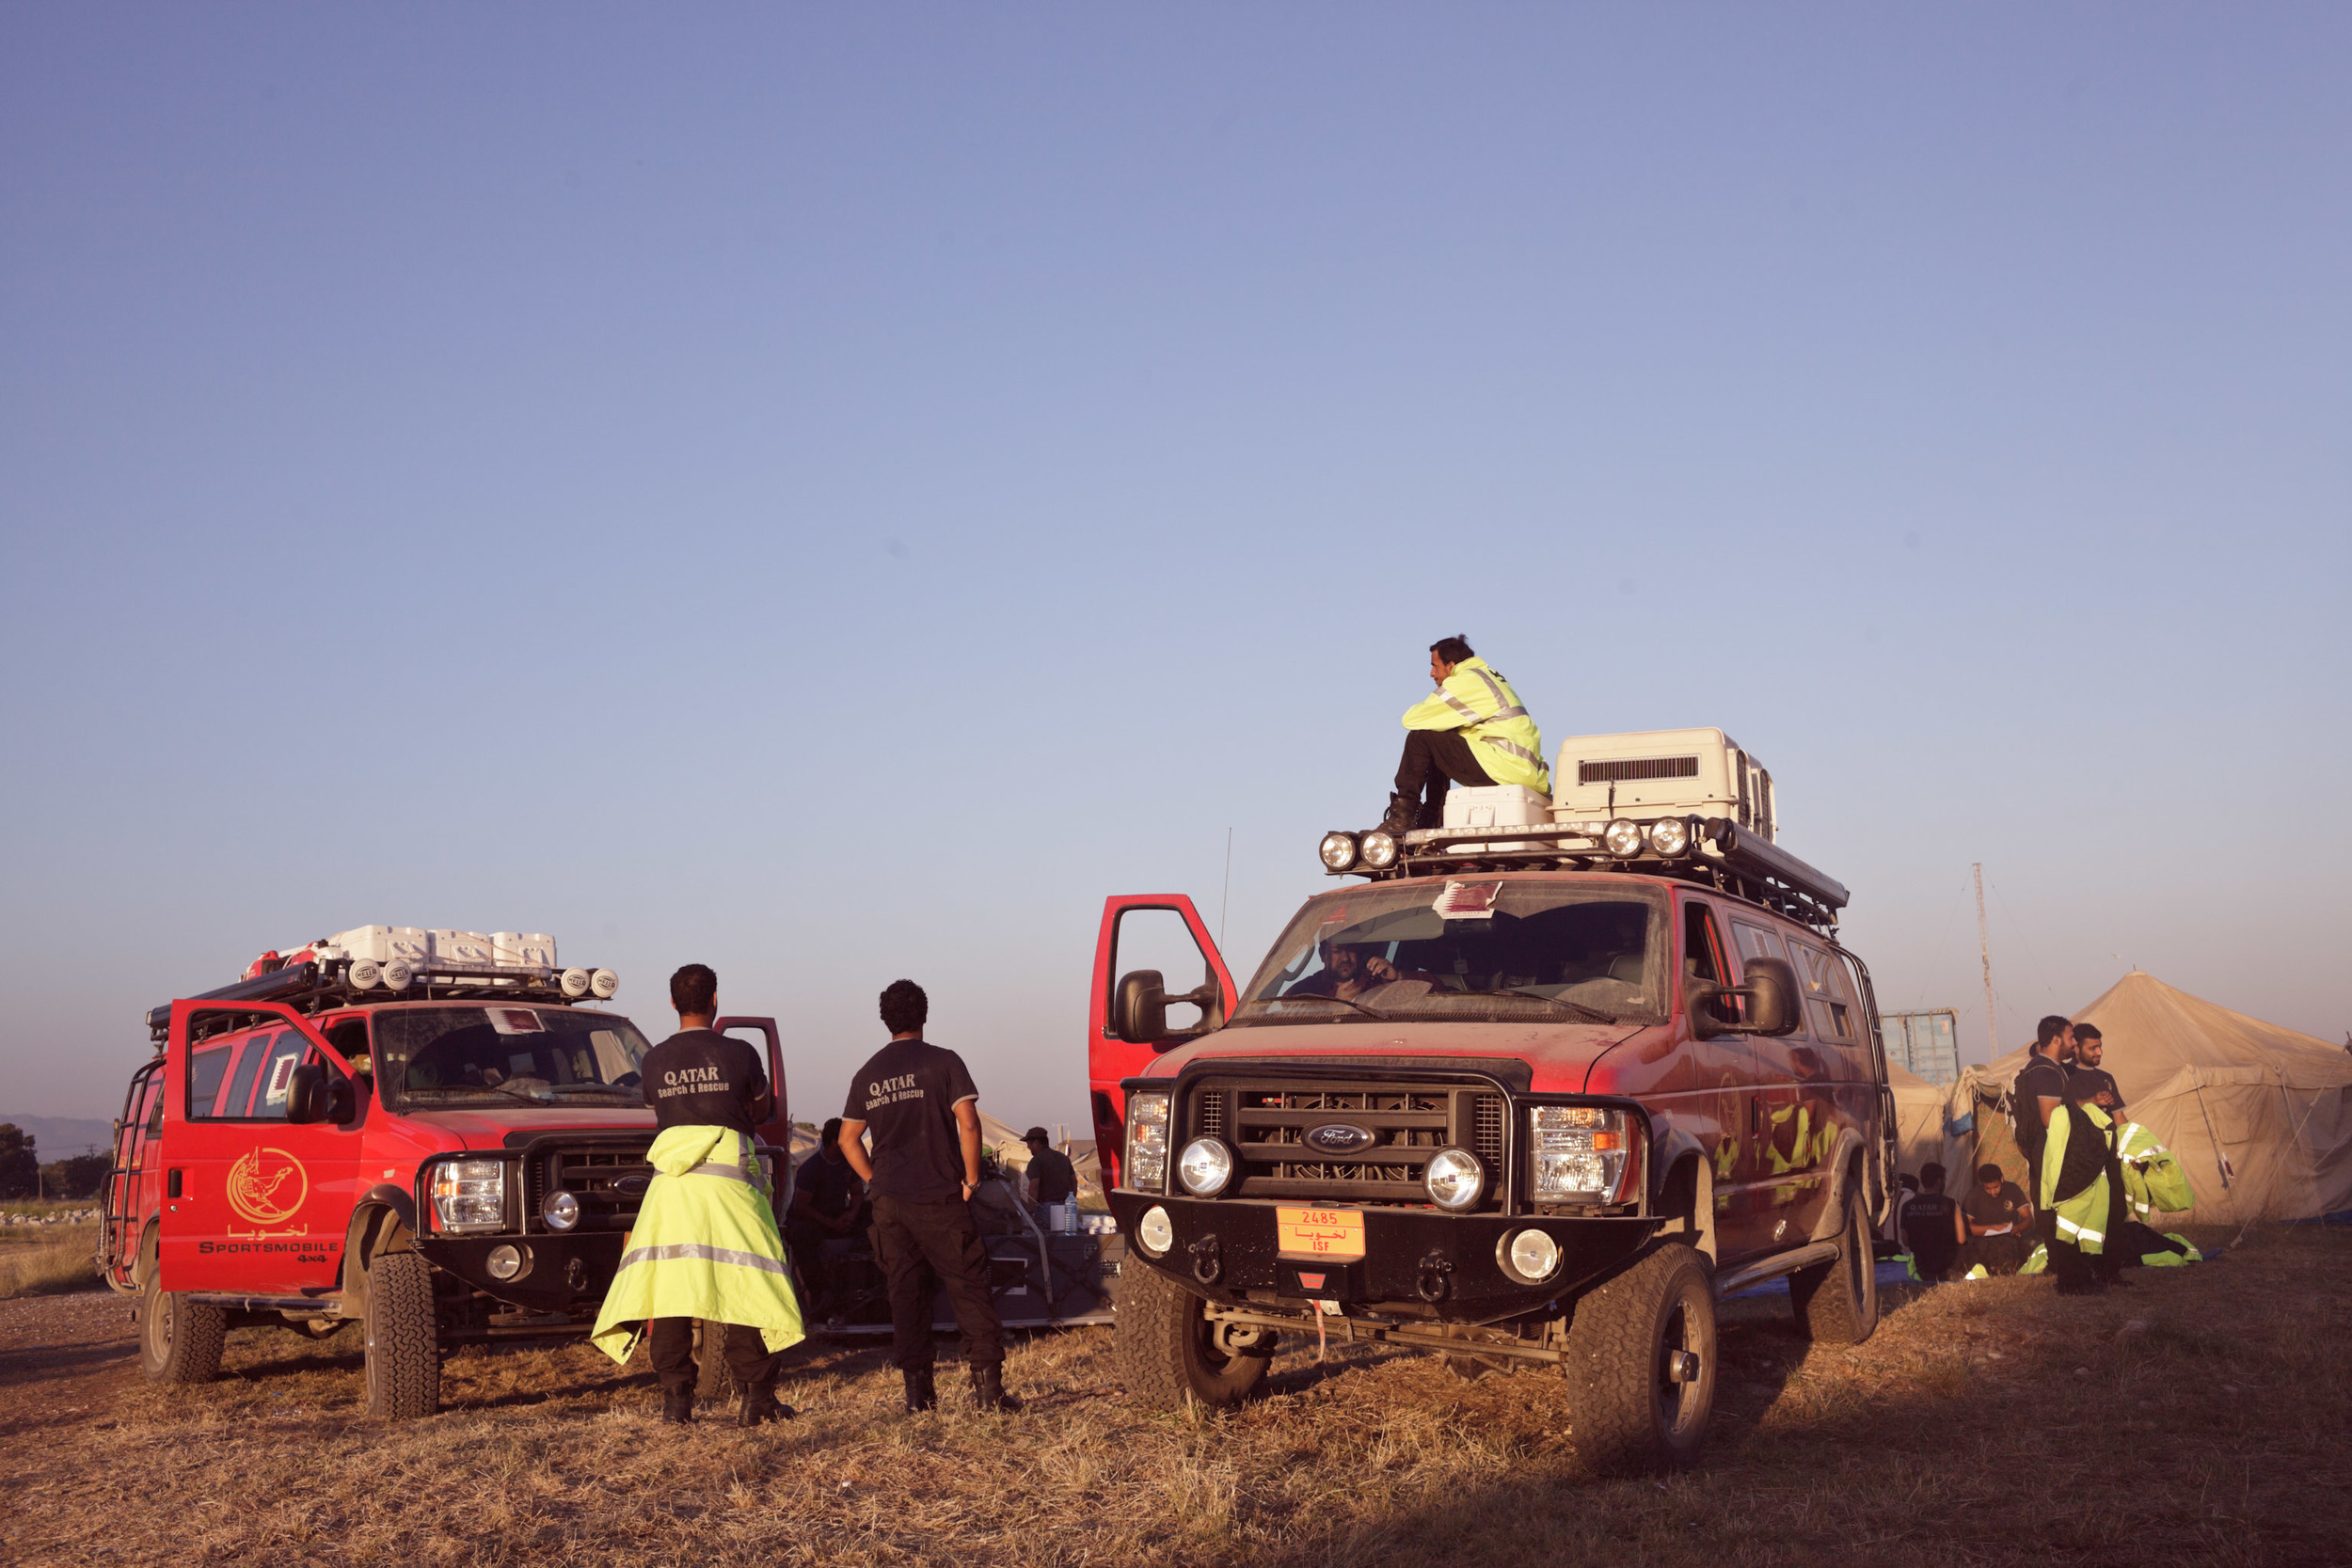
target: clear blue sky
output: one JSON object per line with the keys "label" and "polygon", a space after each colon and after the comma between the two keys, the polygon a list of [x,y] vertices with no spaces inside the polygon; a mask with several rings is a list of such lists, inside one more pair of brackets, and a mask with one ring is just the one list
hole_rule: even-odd
{"label": "clear blue sky", "polygon": [[2139,964],[2177,986],[2333,1040],[2352,1026],[2347,568],[2352,566],[2352,12],[2342,7],[75,7],[14,4],[0,29],[0,1112],[111,1115],[153,1003],[232,979],[255,952],[363,922],[550,930],[658,1035],[668,970],[709,960],[731,1007],[783,1015],[800,1110],[822,1111],[878,1037],[874,993],[915,975],[999,1115],[1080,1121],[1086,973],[1104,894],[1188,890],[1215,912],[1232,828],[1231,949],[1246,972],[1317,876],[1319,832],[1375,818],[1431,640],[1462,631],[1518,685],[1548,735],[1722,723],[1775,771],[1788,846],[1854,888],[1848,931],[1891,1006],[1958,1005],[1970,1054],[1985,1039],[1969,863],[1986,863],[2003,1044]]}

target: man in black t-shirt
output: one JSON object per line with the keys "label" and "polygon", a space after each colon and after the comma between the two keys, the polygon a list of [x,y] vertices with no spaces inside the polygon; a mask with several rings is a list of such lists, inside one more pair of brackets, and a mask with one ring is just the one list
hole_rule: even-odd
{"label": "man in black t-shirt", "polygon": [[[923,1040],[929,1000],[919,986],[902,978],[882,991],[879,1010],[891,1040],[862,1068],[850,1085],[838,1144],[873,1199],[875,1250],[888,1281],[897,1363],[902,1373],[909,1414],[936,1407],[931,1322],[933,1281],[949,1296],[980,1410],[1018,1410],[1021,1402],[1002,1389],[1002,1324],[991,1300],[988,1259],[969,1206],[980,1181],[980,1133],[975,1085],[959,1054]],[[870,1127],[875,1141],[870,1159],[860,1142]]]}
{"label": "man in black t-shirt", "polygon": [[1938,1162],[1925,1163],[1918,1173],[1919,1191],[1904,1204],[1900,1225],[1902,1239],[1911,1251],[1918,1275],[1924,1282],[1941,1282],[1946,1277],[1963,1239],[1957,1202],[1944,1193],[1946,1168]]}
{"label": "man in black t-shirt", "polygon": [[1031,1203],[1040,1205],[1068,1202],[1075,1196],[1078,1185],[1074,1166],[1067,1156],[1052,1148],[1046,1129],[1036,1125],[1024,1135],[1029,1153],[1025,1175]]}
{"label": "man in black t-shirt", "polygon": [[1967,1240],[1954,1264],[1967,1271],[1982,1265],[1988,1275],[2012,1275],[2027,1261],[2034,1215],[2024,1190],[2007,1180],[1999,1165],[1988,1163],[1979,1167],[1977,1183],[1962,1202],[1963,1227]]}
{"label": "man in black t-shirt", "polygon": [[866,1214],[866,1187],[839,1148],[842,1118],[834,1117],[824,1123],[816,1150],[797,1168],[787,1232],[793,1254],[815,1291],[817,1310],[823,1314],[835,1307],[834,1262],[850,1248]]}
{"label": "man in black t-shirt", "polygon": [[2124,1103],[2115,1078],[2101,1067],[2104,1052],[2103,1035],[2094,1024],[2081,1023],[2074,1026],[2075,1052],[2067,1073],[2069,1094],[2079,1103],[2101,1106],[2114,1121],[2122,1122]]}

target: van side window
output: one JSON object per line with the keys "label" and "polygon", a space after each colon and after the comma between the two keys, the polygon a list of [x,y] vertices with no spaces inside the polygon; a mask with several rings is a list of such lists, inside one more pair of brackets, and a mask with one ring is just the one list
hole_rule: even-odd
{"label": "van side window", "polygon": [[239,1059],[226,1095],[213,1108],[210,1114],[215,1117],[237,1118],[246,1116],[246,1106],[250,1103],[252,1087],[267,1045],[267,1036],[258,1035],[247,1037],[238,1048]]}
{"label": "van side window", "polygon": [[1798,957],[1799,977],[1815,1035],[1820,1038],[1851,1044],[1854,1040],[1853,1009],[1843,964],[1836,955],[1809,943],[1792,940],[1790,945]]}
{"label": "van side window", "polygon": [[1684,935],[1684,977],[1718,984],[1727,983],[1727,974],[1721,945],[1709,910],[1706,905],[1694,901],[1686,905]]}
{"label": "van side window", "polygon": [[283,1120],[287,1114],[292,1070],[302,1062],[310,1044],[300,1030],[287,1029],[278,1034],[270,1044],[262,1069],[258,1076],[258,1092],[249,1113],[251,1117]]}
{"label": "van side window", "polygon": [[214,1105],[236,1048],[233,1044],[201,1048],[192,1053],[188,1087],[187,1115],[192,1118],[211,1117],[215,1113]]}

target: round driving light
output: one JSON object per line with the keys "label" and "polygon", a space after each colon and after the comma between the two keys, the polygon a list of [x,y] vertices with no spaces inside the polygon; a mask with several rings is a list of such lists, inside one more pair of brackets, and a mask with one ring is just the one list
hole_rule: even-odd
{"label": "round driving light", "polygon": [[510,1243],[502,1243],[493,1248],[485,1260],[486,1269],[493,1278],[502,1281],[512,1280],[523,1271],[524,1256],[519,1248]]}
{"label": "round driving light", "polygon": [[551,1229],[558,1231],[569,1231],[578,1225],[581,1214],[580,1206],[576,1196],[567,1191],[558,1190],[548,1196],[542,1207],[543,1217]]}
{"label": "round driving light", "polygon": [[1178,1162],[1178,1180],[1186,1192],[1197,1197],[1214,1197],[1225,1190],[1232,1180],[1235,1167],[1232,1150],[1220,1140],[1211,1137],[1199,1137],[1184,1146]]}
{"label": "round driving light", "polygon": [[1622,858],[1630,858],[1639,854],[1643,847],[1644,837],[1641,826],[1631,820],[1619,818],[1609,822],[1603,835],[1603,843],[1611,854]]}
{"label": "round driving light", "polygon": [[597,999],[609,999],[616,993],[618,987],[618,977],[616,973],[609,969],[597,969],[590,977],[590,990]]}
{"label": "round driving light", "polygon": [[590,973],[583,968],[574,967],[564,970],[560,978],[560,988],[564,996],[575,999],[586,995],[590,987]]}
{"label": "round driving light", "polygon": [[1507,1239],[1504,1257],[1507,1268],[1528,1283],[1540,1283],[1550,1277],[1557,1269],[1561,1259],[1561,1249],[1557,1242],[1545,1231],[1531,1228],[1517,1231]]}
{"label": "round driving light", "polygon": [[362,990],[373,988],[383,980],[382,966],[373,959],[358,959],[351,964],[347,973],[348,981],[354,989]]}
{"label": "round driving light", "polygon": [[1356,863],[1359,852],[1357,842],[1352,835],[1337,831],[1325,834],[1319,846],[1319,856],[1325,865],[1332,872],[1345,872]]}
{"label": "round driving light", "polygon": [[1683,818],[1665,818],[1651,824],[1647,835],[1650,847],[1660,855],[1668,859],[1680,857],[1690,846],[1689,825]]}
{"label": "round driving light", "polygon": [[381,970],[381,979],[386,988],[394,990],[405,990],[415,979],[415,972],[413,967],[406,959],[395,958],[385,963]]}
{"label": "round driving light", "polygon": [[1147,1252],[1155,1257],[1165,1254],[1172,1245],[1174,1238],[1171,1219],[1164,1207],[1155,1204],[1142,1215],[1136,1226],[1136,1240]]}
{"label": "round driving light", "polygon": [[1475,1206],[1484,1195],[1486,1175],[1481,1163],[1471,1151],[1456,1148],[1444,1148],[1432,1157],[1425,1169],[1425,1185],[1432,1200],[1440,1208],[1456,1212]]}
{"label": "round driving light", "polygon": [[1363,865],[1375,869],[1384,869],[1395,863],[1399,851],[1397,840],[1389,832],[1376,830],[1365,834],[1360,842],[1360,850]]}

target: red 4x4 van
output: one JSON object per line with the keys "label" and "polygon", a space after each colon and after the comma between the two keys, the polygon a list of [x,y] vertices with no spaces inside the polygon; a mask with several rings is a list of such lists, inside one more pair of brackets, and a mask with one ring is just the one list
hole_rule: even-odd
{"label": "red 4x4 van", "polygon": [[1603,1469],[1673,1466],[1693,1460],[1711,1407],[1716,1364],[1714,1304],[1724,1294],[1787,1275],[1800,1328],[1832,1342],[1867,1338],[1877,1318],[1871,1236],[1892,1181],[1891,1104],[1867,970],[1834,936],[1845,889],[1733,818],[1650,816],[1498,830],[1492,825],[1327,837],[1326,867],[1369,879],[1311,897],[1239,988],[1188,899],[1173,895],[1108,900],[1095,953],[1089,1036],[1091,1100],[1111,1203],[1130,1245],[1117,1321],[1125,1382],[1147,1401],[1232,1404],[1256,1390],[1282,1332],[1415,1345],[1443,1354],[1460,1373],[1555,1366],[1573,1383],[1579,1451]]}
{"label": "red 4x4 van", "polygon": [[[626,1017],[583,1004],[552,975],[417,972],[399,990],[353,983],[349,958],[300,962],[150,1014],[158,1053],[132,1076],[106,1188],[99,1267],[114,1288],[137,1295],[142,1364],[150,1380],[188,1384],[215,1376],[229,1326],[282,1321],[326,1337],[355,1322],[364,1326],[368,1413],[414,1418],[438,1408],[440,1355],[452,1344],[587,1333],[652,1173],[644,1158],[655,1131],[636,1073],[650,1042]],[[776,1026],[768,1018],[720,1018],[718,1028],[758,1037],[776,1093],[772,1118],[759,1132],[779,1204],[788,1199],[788,1113]]]}

